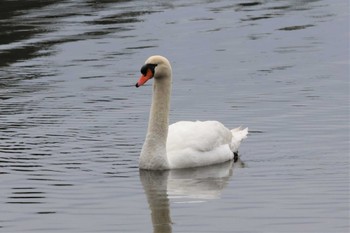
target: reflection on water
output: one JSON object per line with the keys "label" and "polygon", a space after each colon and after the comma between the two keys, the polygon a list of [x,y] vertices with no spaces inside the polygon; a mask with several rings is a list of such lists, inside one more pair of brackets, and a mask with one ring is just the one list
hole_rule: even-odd
{"label": "reflection on water", "polygon": [[[214,199],[219,198],[221,193],[226,186],[228,182],[230,177],[232,176],[233,163],[234,162],[230,161],[225,163],[213,166],[206,167],[193,169],[184,169],[174,170],[170,172],[167,185],[167,193],[170,198],[175,199],[179,202],[187,202],[187,199],[195,199],[196,201],[200,201]],[[240,160],[238,160],[234,163],[234,167],[243,167],[244,163]]]}
{"label": "reflection on water", "polygon": [[165,232],[163,233],[172,232],[171,224],[172,224],[170,213],[170,207],[169,200],[167,194],[167,187],[169,171],[154,171],[140,170],[140,179],[144,189],[151,212],[151,216],[153,228],[153,231],[156,233]]}
{"label": "reflection on water", "polygon": [[[155,232],[287,232],[348,232],[349,208],[344,203],[349,203],[349,104],[348,71],[349,61],[348,2],[339,0],[201,1],[78,0],[74,1],[52,0],[1,0],[0,5],[0,190],[0,229],[7,232],[149,232],[153,228]],[[230,127],[247,126],[251,129],[249,139],[242,145],[240,153],[247,165],[243,169],[224,164],[219,167],[161,172],[138,172],[138,158],[145,135],[152,92],[150,88],[137,89],[133,86],[139,74],[140,64],[152,54],[163,54],[172,61],[174,76],[170,121],[216,119]]]}
{"label": "reflection on water", "polygon": [[202,202],[206,200],[219,198],[222,192],[228,183],[233,171],[233,167],[243,167],[244,163],[239,159],[235,164],[231,161],[221,164],[211,166],[196,168],[172,170],[168,171],[156,171],[140,170],[140,179],[144,189],[151,212],[151,216],[154,232],[159,233],[163,233],[172,232],[172,223],[169,199],[182,200],[181,202],[187,202],[191,203],[196,202]]}

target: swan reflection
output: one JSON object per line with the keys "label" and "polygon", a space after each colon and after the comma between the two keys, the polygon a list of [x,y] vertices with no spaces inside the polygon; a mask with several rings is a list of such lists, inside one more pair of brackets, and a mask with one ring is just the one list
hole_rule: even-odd
{"label": "swan reflection", "polygon": [[244,163],[239,160],[233,164],[233,160],[222,164],[196,168],[161,171],[140,170],[140,177],[149,205],[151,212],[151,216],[153,227],[155,233],[167,233],[172,232],[172,223],[170,213],[170,208],[169,199],[183,202],[202,202],[207,200],[219,198],[223,190],[226,186],[233,172],[232,173],[234,167],[243,167]]}

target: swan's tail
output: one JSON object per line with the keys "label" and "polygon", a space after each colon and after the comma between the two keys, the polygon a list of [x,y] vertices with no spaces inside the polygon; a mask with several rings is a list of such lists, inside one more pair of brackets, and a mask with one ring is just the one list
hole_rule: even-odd
{"label": "swan's tail", "polygon": [[244,129],[241,127],[239,127],[231,130],[232,134],[231,150],[234,152],[237,152],[240,145],[243,139],[247,138],[248,132],[248,128],[244,128]]}

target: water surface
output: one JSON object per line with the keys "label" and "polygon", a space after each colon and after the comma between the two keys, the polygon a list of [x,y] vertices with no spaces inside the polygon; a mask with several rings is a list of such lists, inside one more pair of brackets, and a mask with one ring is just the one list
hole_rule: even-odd
{"label": "water surface", "polygon": [[[349,7],[346,1],[315,0],[311,1],[227,1],[91,1],[87,0],[67,1],[52,0],[44,1],[2,1],[0,9],[0,139],[0,232],[349,232]],[[229,127],[248,126],[251,133],[240,149],[241,161],[235,165],[228,163],[212,167],[179,171],[161,172],[138,171],[138,158],[146,131],[152,90],[150,84],[138,89],[134,87],[141,67],[147,57],[154,54],[163,54],[172,62],[174,79],[170,121],[187,120],[219,120]]]}

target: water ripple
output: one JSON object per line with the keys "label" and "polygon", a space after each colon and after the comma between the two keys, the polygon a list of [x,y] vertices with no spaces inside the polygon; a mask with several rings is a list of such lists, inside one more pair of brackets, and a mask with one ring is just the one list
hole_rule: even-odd
{"label": "water ripple", "polygon": [[[2,1],[0,11],[0,175],[1,179],[0,208],[5,211],[0,218],[0,229],[9,232],[148,232],[152,230],[162,232],[255,232],[262,229],[271,232],[299,231],[318,232],[346,232],[349,228],[348,219],[349,169],[347,156],[349,149],[348,109],[343,99],[348,99],[348,42],[347,27],[349,14],[345,3],[325,0],[303,1],[178,1],[169,2],[151,1],[94,1],[90,0],[68,1],[24,1]],[[240,149],[242,166],[228,166],[181,171],[147,172],[138,170],[138,158],[146,132],[152,89],[152,80],[142,88],[134,88],[140,67],[148,56],[155,53],[166,55],[172,62],[174,79],[170,121],[217,119],[229,127],[250,126],[250,135]]]}

